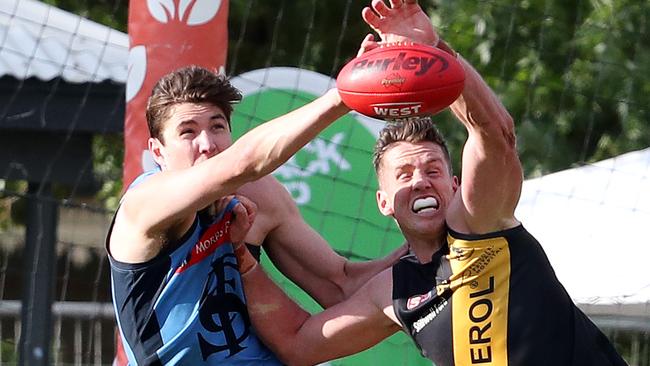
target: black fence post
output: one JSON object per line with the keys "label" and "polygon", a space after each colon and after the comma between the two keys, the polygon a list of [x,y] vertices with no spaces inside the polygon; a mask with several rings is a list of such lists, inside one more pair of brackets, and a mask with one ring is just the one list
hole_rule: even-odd
{"label": "black fence post", "polygon": [[52,333],[52,306],[55,280],[56,254],[55,248],[57,235],[58,213],[58,203],[53,199],[50,184],[29,182],[27,200],[26,239],[24,253],[24,268],[22,294],[21,327],[19,364],[25,366],[42,366],[49,365],[50,349]]}

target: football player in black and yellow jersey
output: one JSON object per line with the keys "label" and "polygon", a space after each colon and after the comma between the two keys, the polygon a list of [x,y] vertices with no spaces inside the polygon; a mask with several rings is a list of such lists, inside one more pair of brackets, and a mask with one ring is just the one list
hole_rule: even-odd
{"label": "football player in black and yellow jersey", "polygon": [[[430,119],[389,124],[381,133],[375,149],[374,162],[379,181],[377,200],[380,211],[396,220],[409,245],[410,252],[395,265],[377,275],[349,299],[318,314],[311,315],[302,310],[265,276],[261,269],[240,250],[240,260],[253,264],[242,267],[245,290],[253,323],[264,342],[286,363],[292,365],[310,365],[361,351],[401,329],[411,336],[423,354],[438,366],[502,365],[541,366],[583,365],[587,366],[626,365],[606,337],[575,305],[558,280],[542,248],[514,216],[523,181],[521,164],[517,155],[513,120],[496,96],[470,64],[458,55],[466,75],[464,92],[449,108],[469,134],[462,155],[462,182],[453,174],[447,147]],[[373,0],[371,7],[363,9],[362,18],[387,42],[410,40],[439,47],[453,53],[439,38],[430,21],[415,0],[390,0],[390,7],[381,0]],[[378,46],[371,38],[366,38],[366,50]]]}

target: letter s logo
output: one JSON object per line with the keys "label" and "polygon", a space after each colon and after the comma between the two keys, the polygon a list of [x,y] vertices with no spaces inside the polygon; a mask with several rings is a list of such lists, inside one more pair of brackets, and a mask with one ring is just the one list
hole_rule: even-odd
{"label": "letter s logo", "polygon": [[153,18],[162,23],[167,23],[172,19],[176,19],[191,26],[201,25],[210,21],[217,13],[221,4],[221,0],[179,0],[177,9],[175,0],[147,0],[147,6]]}

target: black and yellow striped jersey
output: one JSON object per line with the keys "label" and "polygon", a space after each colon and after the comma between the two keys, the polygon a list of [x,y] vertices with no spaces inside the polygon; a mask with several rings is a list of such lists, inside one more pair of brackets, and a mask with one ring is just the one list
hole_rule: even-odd
{"label": "black and yellow striped jersey", "polygon": [[432,360],[438,366],[502,365],[543,366],[582,365],[587,366],[626,365],[605,336],[575,305],[557,278],[542,248],[534,237],[520,225],[512,229],[485,235],[465,235],[448,230],[447,245],[434,254],[430,263],[420,264],[414,255],[405,256],[393,266],[393,303],[396,314],[406,332],[412,337],[424,356]]}

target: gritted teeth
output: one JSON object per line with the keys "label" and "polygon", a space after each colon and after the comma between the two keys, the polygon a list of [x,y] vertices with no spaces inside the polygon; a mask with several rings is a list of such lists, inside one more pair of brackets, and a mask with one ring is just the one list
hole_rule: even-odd
{"label": "gritted teeth", "polygon": [[433,197],[423,197],[425,198],[420,198],[415,200],[412,208],[413,212],[418,213],[425,210],[430,209],[434,209],[432,210],[438,209],[439,205],[438,206],[438,201]]}

